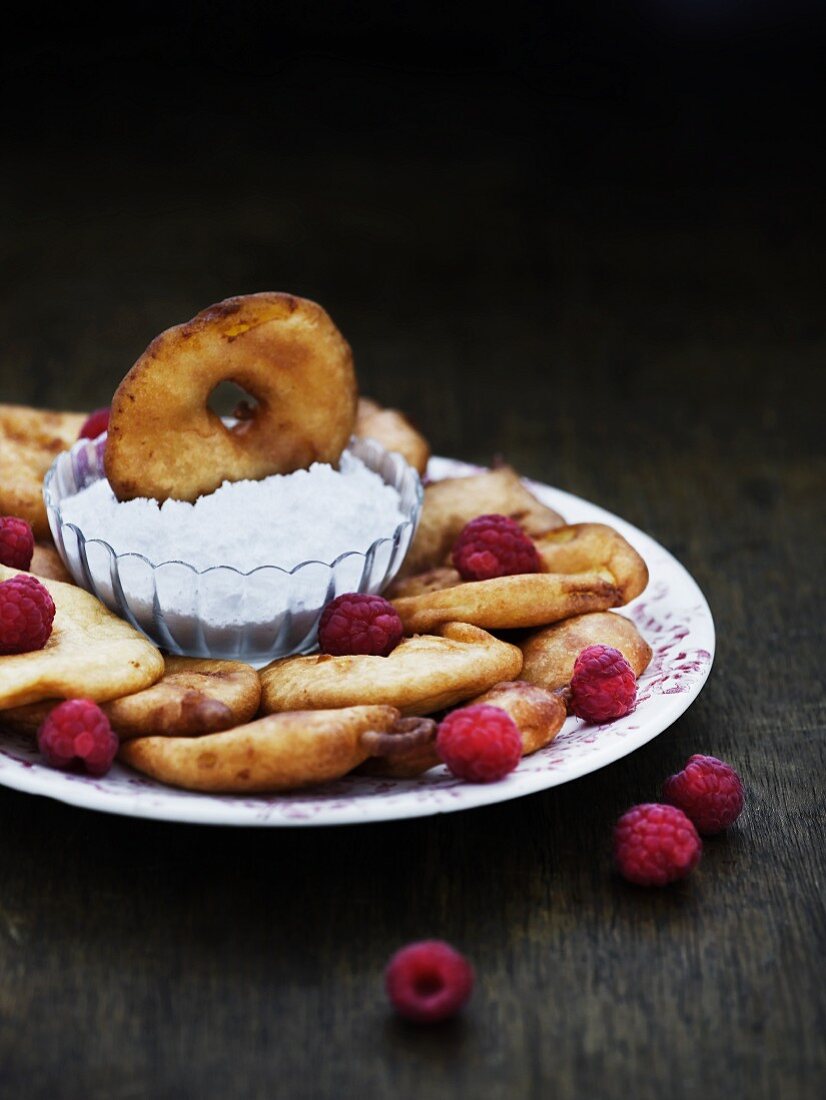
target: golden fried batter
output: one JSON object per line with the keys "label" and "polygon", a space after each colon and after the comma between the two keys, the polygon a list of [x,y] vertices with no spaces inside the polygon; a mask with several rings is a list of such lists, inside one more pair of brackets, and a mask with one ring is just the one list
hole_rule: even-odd
{"label": "golden fried batter", "polygon": [[370,749],[362,742],[362,734],[373,731],[381,732],[391,729],[400,714],[391,706],[355,706],[346,708],[274,714],[226,731],[196,738],[144,737],[125,742],[120,749],[120,759],[142,772],[164,783],[193,790],[219,792],[258,792],[291,790],[342,777],[367,758]]}
{"label": "golden fried batter", "polygon": [[419,596],[453,587],[463,583],[460,573],[450,566],[439,566],[423,572],[396,579],[383,594],[387,599],[392,600],[398,598]]}
{"label": "golden fried batter", "polygon": [[[528,755],[550,743],[562,727],[566,717],[565,703],[559,696],[535,685],[519,681],[499,682],[480,696],[466,701],[463,706],[485,704],[498,707],[506,712],[516,723],[522,739],[522,755]],[[361,774],[394,778],[412,778],[441,763],[436,747],[434,727],[431,736],[420,736],[413,745],[403,751],[368,758],[357,770]]]}
{"label": "golden fried batter", "polygon": [[418,573],[444,564],[460,531],[472,519],[483,514],[504,514],[516,520],[530,536],[535,538],[563,524],[562,518],[552,509],[541,503],[526,487],[511,467],[504,466],[477,475],[445,479],[426,486],[420,523],[401,572],[403,576]]}
{"label": "golden fried batter", "polygon": [[558,621],[576,614],[618,606],[623,602],[621,592],[614,577],[606,571],[593,571],[577,574],[521,574],[480,581],[465,582],[445,589],[392,600],[408,634],[431,631],[447,621],[469,623],[487,630],[499,630],[535,627]]}
{"label": "golden fried batter", "polygon": [[412,778],[423,773],[440,762],[435,746],[437,723],[432,719],[420,717],[409,717],[400,719],[388,734],[364,734],[365,742],[370,745],[371,755],[355,771],[359,774],[392,778]]}
{"label": "golden fried batter", "polygon": [[[241,662],[166,656],[164,677],[145,690],[100,704],[114,731],[123,740],[140,736],[197,736],[226,729],[250,721],[257,712],[260,696],[260,683],[256,670]],[[34,734],[59,699],[51,699],[0,712],[0,724]]]}
{"label": "golden fried batter", "polygon": [[[142,690],[160,679],[164,671],[164,661],[158,649],[133,627],[110,612],[99,600],[79,587],[45,578],[39,578],[53,598],[56,609],[52,633],[44,648],[34,652],[0,656],[0,710],[46,699],[84,697],[100,702]],[[0,566],[0,583],[20,572]]]}
{"label": "golden fried batter", "polygon": [[638,678],[650,662],[652,655],[651,647],[641,636],[633,622],[621,615],[609,612],[603,612],[576,616],[532,634],[521,646],[524,656],[522,679],[552,691],[569,684],[577,656],[587,645],[602,644],[614,647],[625,656]]}
{"label": "golden fried batter", "polygon": [[648,571],[642,558],[617,531],[602,524],[578,524],[558,528],[535,540],[544,568],[556,571],[533,574],[520,574],[487,580],[462,582],[456,570],[445,566],[396,582],[390,591],[393,604],[401,617],[407,633],[428,631],[445,621],[469,622],[489,630],[526,628],[544,625],[578,614],[619,606],[638,596],[648,582]]}
{"label": "golden fried batter", "polygon": [[42,496],[42,485],[44,477],[55,458],[74,443],[86,418],[85,414],[60,412],[0,403],[0,514],[16,516],[31,523],[36,539],[50,539],[50,531]]}
{"label": "golden fried batter", "polygon": [[426,439],[419,433],[399,410],[382,407],[372,400],[361,397],[358,402],[356,421],[354,429],[355,435],[362,438],[372,438],[382,445],[388,451],[400,453],[421,475],[425,473],[430,455],[430,447]]}
{"label": "golden fried batter", "polygon": [[34,575],[61,581],[68,584],[74,584],[74,580],[69,573],[53,543],[35,543],[33,556],[29,571]]}
{"label": "golden fried batter", "polygon": [[[119,501],[144,496],[162,501],[169,498],[191,501],[218,488],[224,480],[260,479],[275,473],[288,473],[318,461],[336,464],[353,431],[357,396],[351,349],[324,310],[312,301],[273,291],[230,298],[206,309],[190,321],[165,331],[152,342],[119,385],[113,400],[105,454],[105,472]],[[206,405],[213,388],[226,379],[246,389],[258,402],[257,409],[230,429]]]}
{"label": "golden fried batter", "polygon": [[534,684],[520,681],[499,683],[485,693],[469,701],[466,705],[491,705],[504,710],[513,720],[519,729],[522,739],[522,755],[529,755],[550,743],[562,727],[566,717],[566,705],[560,697]]}
{"label": "golden fried batter", "polygon": [[578,573],[596,569],[605,569],[615,577],[622,594],[622,603],[630,602],[646,588],[648,581],[648,568],[639,553],[614,529],[607,525],[594,523],[581,523],[558,528],[534,540],[546,573]]}
{"label": "golden fried batter", "polygon": [[261,708],[264,712],[349,706],[360,704],[386,704],[398,707],[402,714],[426,714],[455,704],[486,689],[500,680],[518,676],[521,666],[521,653],[517,647],[501,641],[486,632],[466,623],[451,622],[443,625],[438,633],[404,639],[387,657],[361,655],[351,656],[318,655],[290,657],[274,662],[260,672],[263,687]]}

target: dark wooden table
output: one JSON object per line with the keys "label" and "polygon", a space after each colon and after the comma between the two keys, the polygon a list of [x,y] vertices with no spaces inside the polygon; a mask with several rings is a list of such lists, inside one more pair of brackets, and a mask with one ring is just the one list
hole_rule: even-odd
{"label": "dark wooden table", "polygon": [[[187,72],[160,108],[128,55],[118,101],[73,71],[50,77],[48,115],[9,120],[0,315],[0,400],[83,409],[101,404],[154,333],[228,294],[273,287],[311,296],[325,304],[354,346],[363,391],[410,411],[440,452],[483,463],[503,454],[523,472],[596,501],[650,532],[686,564],[707,595],[718,629],[717,662],[702,696],[670,730],[626,759],[569,785],[491,809],[370,827],[258,830],[190,827],[111,817],[0,789],[0,1092],[7,1097],[591,1097],[816,1098],[824,1087],[824,587],[824,213],[821,184],[796,133],[753,125],[746,137],[700,93],[653,106],[621,94],[569,99],[534,74],[406,72],[311,58],[259,76],[217,71],[211,89],[189,88]],[[731,834],[707,842],[700,870],[686,883],[661,891],[630,888],[612,874],[608,849],[613,820],[632,803],[656,798],[661,781],[695,752],[719,754],[742,772],[749,806]],[[476,963],[479,987],[463,1018],[429,1031],[403,1025],[387,1011],[381,969],[398,944],[430,935],[451,940]],[[674,111],[687,101],[695,112],[676,126]]]}

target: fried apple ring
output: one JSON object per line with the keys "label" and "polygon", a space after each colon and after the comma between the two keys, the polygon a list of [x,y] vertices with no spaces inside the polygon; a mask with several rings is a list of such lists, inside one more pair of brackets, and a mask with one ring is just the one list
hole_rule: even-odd
{"label": "fried apple ring", "polygon": [[462,578],[458,571],[450,566],[439,566],[420,573],[396,579],[383,594],[387,599],[392,600],[398,598],[419,596],[453,587],[462,584]]}
{"label": "fried apple ring", "polygon": [[371,754],[365,762],[354,770],[358,774],[391,778],[414,778],[441,762],[434,746],[438,725],[433,719],[420,717],[400,718],[390,733],[370,733],[363,735],[363,741],[370,748]]}
{"label": "fried apple ring", "polygon": [[32,560],[28,571],[36,576],[61,581],[70,585],[75,583],[65,566],[54,545],[45,543],[35,542]]}
{"label": "fried apple ring", "polygon": [[377,403],[367,398],[359,398],[354,433],[361,438],[373,438],[388,451],[400,453],[410,465],[414,467],[421,476],[425,474],[430,454],[430,447],[427,441],[398,409],[384,408]]}
{"label": "fried apple ring", "polygon": [[576,615],[623,605],[643,591],[648,579],[648,570],[638,552],[614,529],[600,524],[579,524],[559,528],[536,540],[543,566],[555,565],[562,571],[512,575],[486,580],[456,583],[457,572],[446,566],[396,583],[392,592],[410,593],[391,599],[408,633],[431,631],[444,621],[462,621],[490,630],[539,627]]}
{"label": "fried apple ring", "polygon": [[486,632],[466,623],[452,622],[443,625],[437,634],[406,638],[386,657],[364,655],[336,656],[321,654],[285,658],[274,662],[259,672],[263,685],[261,706],[264,713],[370,704],[385,704],[397,707],[403,715],[427,714],[453,705],[490,687],[496,682],[517,676],[521,668],[521,652],[517,647],[499,640]]}
{"label": "fried apple ring", "polygon": [[[550,743],[562,727],[566,717],[566,704],[560,696],[523,681],[499,682],[482,695],[466,701],[463,706],[485,704],[501,708],[514,720],[522,739],[522,755],[529,755]],[[395,747],[389,739],[389,748],[383,756],[372,755],[356,770],[360,774],[393,778],[412,778],[442,763],[435,746],[436,723],[432,723],[432,737],[422,731],[414,743],[408,747],[401,744]],[[412,722],[416,719],[400,720]]]}
{"label": "fried apple ring", "polygon": [[613,528],[605,524],[580,523],[562,527],[544,534],[534,540],[542,562],[543,571],[549,573],[578,573],[598,568],[608,570],[616,579],[622,593],[622,603],[628,603],[644,590],[648,582],[648,568],[639,553]]}
{"label": "fried apple ring", "polygon": [[[141,690],[156,682],[163,675],[164,661],[158,649],[142,634],[107,609],[98,599],[79,587],[45,578],[38,578],[52,596],[56,610],[52,632],[44,648],[35,651],[3,656],[0,660],[0,711],[45,699],[83,697],[100,702]],[[0,583],[20,573],[0,566]]]}
{"label": "fried apple ring", "polygon": [[[141,736],[198,736],[227,729],[250,721],[257,712],[260,696],[260,683],[256,670],[241,662],[166,656],[164,676],[157,683],[141,691],[100,704],[115,733],[123,740]],[[22,732],[35,733],[59,699],[52,699],[0,712],[0,723]]]}
{"label": "fried apple ring", "polygon": [[522,755],[530,755],[550,743],[563,726],[567,713],[565,703],[561,697],[539,686],[521,680],[499,683],[485,693],[469,701],[466,705],[490,705],[504,710],[515,722],[522,738]]}
{"label": "fried apple ring", "polygon": [[602,610],[622,604],[622,595],[611,573],[594,571],[578,574],[521,574],[474,582],[468,582],[416,596],[397,598],[391,601],[401,618],[406,633],[411,634],[436,630],[445,621],[469,623],[487,630],[501,630],[536,627],[589,611]]}
{"label": "fried apple ring", "polygon": [[517,521],[530,536],[535,538],[563,524],[564,520],[552,509],[542,503],[525,485],[510,466],[501,467],[466,477],[448,478],[426,485],[419,526],[401,572],[403,576],[422,572],[444,564],[460,531],[472,519],[480,515],[494,513],[506,515]]}
{"label": "fried apple ring", "polygon": [[637,677],[647,668],[652,656],[652,650],[630,619],[616,613],[604,612],[576,616],[537,632],[525,640],[521,646],[524,657],[522,679],[550,690],[562,688],[570,682],[575,661],[582,649],[595,644],[604,644],[619,650],[627,659]]}
{"label": "fried apple ring", "polygon": [[8,404],[0,404],[0,514],[16,516],[30,522],[36,539],[51,539],[50,530],[42,493],[43,479],[55,458],[74,443],[86,418],[86,414],[61,412]]}
{"label": "fried apple ring", "polygon": [[[192,501],[217,489],[224,482],[289,473],[317,461],[336,464],[351,435],[355,420],[357,394],[351,349],[324,310],[315,302],[281,293],[267,292],[225,299],[203,311],[187,323],[166,330],[153,341],[121,382],[113,398],[105,454],[105,472],[119,501],[143,497]],[[259,402],[252,415],[229,429],[206,404],[213,389],[227,379],[246,389]]]}
{"label": "fried apple ring", "polygon": [[389,706],[357,706],[346,708],[274,714],[226,731],[196,738],[146,737],[128,741],[121,746],[119,756],[127,764],[161,782],[191,790],[219,792],[264,792],[293,790],[338,778],[348,773],[367,758],[371,750],[362,738],[366,732],[390,730],[399,717],[398,710]]}

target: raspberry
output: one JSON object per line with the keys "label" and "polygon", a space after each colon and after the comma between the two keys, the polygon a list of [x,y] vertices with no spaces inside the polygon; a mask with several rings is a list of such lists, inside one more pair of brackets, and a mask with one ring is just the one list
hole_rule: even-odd
{"label": "raspberry", "polygon": [[518,728],[512,718],[502,709],[486,704],[479,704],[454,710],[443,719],[438,730],[436,744],[437,752],[445,764],[457,777],[473,782],[490,782],[499,780],[515,769],[522,755],[522,739]]}
{"label": "raspberry", "polygon": [[108,406],[96,409],[87,417],[80,430],[78,439],[95,439],[101,434],[107,430],[110,416],[110,407]]}
{"label": "raspberry", "polygon": [[98,705],[87,699],[71,699],[57,705],[49,714],[39,729],[37,737],[40,751],[52,766],[64,770],[76,765],[92,776],[101,776],[108,771],[116,754],[120,742],[112,730],[108,719]]}
{"label": "raspberry", "polygon": [[571,690],[570,707],[574,714],[590,722],[597,723],[624,716],[634,708],[637,692],[637,682],[632,668],[622,653],[613,647],[599,644],[589,646],[582,650],[576,660],[570,686]]}
{"label": "raspberry", "polygon": [[42,649],[51,635],[55,611],[55,605],[47,589],[33,575],[19,574],[0,584],[0,654],[13,654]]}
{"label": "raspberry", "polygon": [[31,564],[34,547],[33,533],[30,524],[25,520],[15,517],[0,516],[0,564],[19,570],[28,570]]}
{"label": "raspberry", "polygon": [[368,594],[348,593],[335,598],[325,607],[320,620],[318,638],[322,652],[334,655],[351,655],[360,654],[386,656],[398,645],[403,636],[402,622],[395,608],[381,596]]}
{"label": "raspberry", "polygon": [[534,573],[540,571],[541,565],[539,555],[535,545],[517,522],[503,515],[491,514],[476,517],[467,524],[460,533],[453,547],[452,556],[453,565],[465,580],[481,580],[523,573]]}
{"label": "raspberry", "polygon": [[664,885],[687,876],[698,863],[702,852],[702,843],[693,824],[681,810],[673,806],[660,804],[642,804],[631,808],[619,819],[615,827],[613,839],[615,860],[619,873],[629,881],[641,885]]}
{"label": "raspberry", "polygon": [[429,940],[408,944],[393,955],[385,969],[385,986],[389,999],[398,1013],[407,1019],[419,1023],[437,1022],[455,1015],[470,997],[474,982],[474,971],[467,959],[444,941]]}
{"label": "raspberry", "polygon": [[682,771],[668,778],[664,783],[662,794],[665,801],[678,807],[688,816],[701,835],[713,835],[721,832],[733,824],[742,811],[745,799],[743,785],[736,771],[729,765],[714,757],[694,754],[690,757]]}

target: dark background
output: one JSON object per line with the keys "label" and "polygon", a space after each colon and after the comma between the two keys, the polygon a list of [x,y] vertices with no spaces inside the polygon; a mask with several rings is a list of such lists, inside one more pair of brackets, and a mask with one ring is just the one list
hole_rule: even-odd
{"label": "dark background", "polygon": [[[103,817],[3,790],[0,800],[0,1079],[8,1096],[614,1096],[817,1097],[824,1086],[823,732],[824,266],[824,132],[820,105],[826,22],[822,4],[661,1],[560,6],[516,0],[502,6],[183,4],[17,11],[4,36],[0,266],[0,400],[81,409],[102,404],[154,334],[228,294],[277,288],[319,299],[352,343],[363,391],[408,410],[441,453],[484,462],[501,452],[522,471],[598,502],[647,530],[682,559],[709,597],[719,633],[716,667],[702,697],[666,735],[604,772],[517,803],[442,819],[340,830],[257,832],[189,828]],[[612,822],[630,803],[655,798],[661,780],[695,750],[731,758],[749,784],[750,808],[732,835],[710,843],[692,882],[660,893],[629,889],[611,875],[607,848]],[[378,978],[386,956],[402,941],[444,935],[473,957],[480,987],[464,1020],[432,1032],[415,1032],[388,1018]]]}
{"label": "dark background", "polygon": [[[792,387],[819,387],[820,304],[823,292],[823,127],[819,101],[826,19],[822,4],[711,0],[552,5],[517,0],[506,5],[301,4],[287,10],[243,1],[235,4],[132,5],[87,18],[75,7],[58,16],[33,8],[5,41],[2,306],[3,398],[34,402],[102,404],[154,333],[230,293],[283,288],[321,300],[354,345],[363,390],[416,411],[425,365],[438,359],[443,406],[425,425],[438,451],[483,458],[500,446],[503,414],[477,422],[489,388],[502,386],[526,440],[545,435],[564,375],[588,377],[589,425],[608,425],[611,387],[634,388],[641,401],[630,425],[642,449],[664,403],[679,398],[694,415],[697,374],[714,374],[713,393],[765,381],[769,409],[811,416],[814,402],[783,401]],[[731,435],[754,429],[741,415],[725,425]]]}

